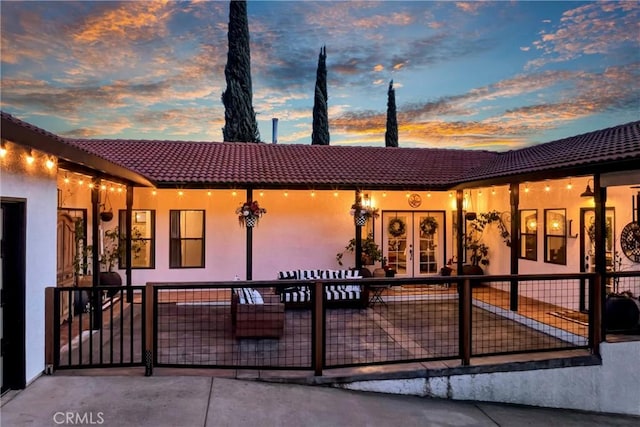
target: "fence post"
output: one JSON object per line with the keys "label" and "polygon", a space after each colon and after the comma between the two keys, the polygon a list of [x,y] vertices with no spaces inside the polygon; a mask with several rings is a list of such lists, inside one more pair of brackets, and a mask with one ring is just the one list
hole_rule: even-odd
{"label": "fence post", "polygon": [[591,348],[592,354],[599,356],[600,354],[600,343],[602,342],[603,320],[602,313],[603,303],[602,274],[597,274],[588,278],[590,286],[589,297],[590,302],[589,313],[593,313],[590,320],[590,330]]}
{"label": "fence post", "polygon": [[322,376],[324,347],[324,338],[323,334],[324,330],[324,301],[323,282],[315,282],[313,292],[314,310],[313,308],[312,339],[312,354],[313,359],[312,362],[315,376]]}
{"label": "fence post", "polygon": [[459,303],[460,307],[459,326],[459,335],[460,354],[462,365],[466,366],[470,365],[472,339],[471,324],[471,311],[472,307],[471,300],[471,281],[467,277],[462,283],[462,289],[460,293],[460,299]]}
{"label": "fence post", "polygon": [[54,348],[59,347],[59,341],[57,346],[54,344],[55,338],[55,329],[56,319],[54,319],[55,307],[55,287],[47,287],[45,290],[45,374],[53,374],[54,368]]}
{"label": "fence post", "polygon": [[155,338],[154,333],[154,326],[155,314],[154,309],[155,305],[154,296],[154,287],[152,283],[147,283],[145,289],[144,297],[145,311],[145,350],[144,352],[145,376],[151,376],[153,373],[153,368],[154,342]]}

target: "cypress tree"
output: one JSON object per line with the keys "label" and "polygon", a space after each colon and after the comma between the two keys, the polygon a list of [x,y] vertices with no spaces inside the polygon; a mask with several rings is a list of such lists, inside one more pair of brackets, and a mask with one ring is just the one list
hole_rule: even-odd
{"label": "cypress tree", "polygon": [[385,147],[398,147],[398,129],[396,113],[395,91],[393,88],[393,80],[391,80],[389,86],[388,92],[387,111],[387,116],[385,138]]}
{"label": "cypress tree", "polygon": [[330,137],[329,133],[328,110],[327,78],[326,59],[326,46],[320,49],[314,95],[313,120],[312,141],[312,145],[329,145]]}
{"label": "cypress tree", "polygon": [[227,87],[222,96],[222,101],[225,107],[225,125],[222,130],[224,141],[241,142],[260,142],[260,138],[252,102],[252,85],[250,65],[250,49],[246,0],[232,0],[230,3],[228,33],[228,52],[227,63],[225,67],[225,75]]}

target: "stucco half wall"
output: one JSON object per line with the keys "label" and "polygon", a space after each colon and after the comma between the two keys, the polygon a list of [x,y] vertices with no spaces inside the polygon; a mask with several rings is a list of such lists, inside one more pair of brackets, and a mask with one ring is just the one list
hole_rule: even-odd
{"label": "stucco half wall", "polygon": [[497,402],[556,408],[636,415],[640,415],[640,372],[637,368],[640,342],[603,343],[601,347],[602,365],[584,366],[534,370],[441,376],[425,378],[362,381],[336,385],[338,387],[354,390],[413,395],[461,400]]}

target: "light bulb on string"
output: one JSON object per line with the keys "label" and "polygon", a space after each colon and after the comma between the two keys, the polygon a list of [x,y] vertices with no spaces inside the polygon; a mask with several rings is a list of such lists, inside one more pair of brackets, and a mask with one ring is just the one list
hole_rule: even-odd
{"label": "light bulb on string", "polygon": [[45,163],[45,165],[50,171],[55,166],[55,162],[50,158],[48,158]]}
{"label": "light bulb on string", "polygon": [[32,149],[31,151],[30,149],[27,155],[26,160],[27,164],[31,165],[34,163],[35,159],[33,155]]}

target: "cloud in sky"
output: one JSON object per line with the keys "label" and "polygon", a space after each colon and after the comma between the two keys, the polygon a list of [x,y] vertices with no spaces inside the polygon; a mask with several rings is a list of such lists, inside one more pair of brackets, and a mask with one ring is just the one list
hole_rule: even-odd
{"label": "cloud in sky", "polygon": [[[311,2],[248,2],[254,103],[263,139],[269,140],[271,117],[280,117],[280,143],[309,143],[316,67],[320,46],[327,46],[331,144],[384,144],[387,83],[394,79],[401,146],[449,146],[510,148],[635,120],[640,109],[640,7],[637,2],[327,2]],[[159,1],[155,2],[3,2],[1,19],[2,109],[62,136],[220,140],[224,117],[220,96],[225,87],[224,72],[227,50],[228,1],[177,2]]]}

